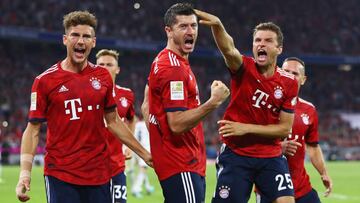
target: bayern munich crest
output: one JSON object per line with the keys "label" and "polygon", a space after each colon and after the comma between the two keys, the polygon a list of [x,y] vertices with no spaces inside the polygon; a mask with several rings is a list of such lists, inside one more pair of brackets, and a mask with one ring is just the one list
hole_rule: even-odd
{"label": "bayern munich crest", "polygon": [[277,99],[281,99],[283,95],[282,87],[278,86],[277,85],[274,89],[274,97]]}
{"label": "bayern munich crest", "polygon": [[229,197],[230,191],[230,187],[228,186],[220,186],[219,189],[219,196],[223,199],[225,199]]}
{"label": "bayern munich crest", "polygon": [[302,120],[305,125],[309,125],[309,116],[306,114],[301,114]]}
{"label": "bayern munich crest", "polygon": [[123,107],[127,107],[128,105],[128,101],[125,97],[121,97],[119,100],[121,104]]}
{"label": "bayern munich crest", "polygon": [[90,80],[92,87],[96,90],[100,90],[101,89],[101,85],[100,80],[94,77],[93,76]]}

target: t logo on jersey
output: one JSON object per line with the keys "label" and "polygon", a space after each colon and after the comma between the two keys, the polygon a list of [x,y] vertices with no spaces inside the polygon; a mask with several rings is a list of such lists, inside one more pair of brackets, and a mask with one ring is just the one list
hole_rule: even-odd
{"label": "t logo on jersey", "polygon": [[[77,112],[82,112],[81,102],[80,98],[76,98],[78,99],[65,100],[64,102],[65,106],[65,114],[71,114],[71,116],[70,120],[77,120],[81,118],[79,116],[78,118]],[[68,107],[69,105],[69,109]]]}
{"label": "t logo on jersey", "polygon": [[267,100],[269,96],[268,94],[258,89],[257,89],[254,94],[252,98],[253,101],[255,101],[254,105],[253,103],[252,105],[257,108],[261,108],[260,105],[260,104],[265,105]]}

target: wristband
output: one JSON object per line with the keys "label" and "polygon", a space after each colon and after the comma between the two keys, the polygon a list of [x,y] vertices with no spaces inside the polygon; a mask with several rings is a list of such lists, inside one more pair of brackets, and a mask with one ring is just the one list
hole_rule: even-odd
{"label": "wristband", "polygon": [[23,153],[25,154],[21,154],[20,159],[21,164],[23,162],[27,162],[32,164],[34,156],[32,154],[28,153]]}

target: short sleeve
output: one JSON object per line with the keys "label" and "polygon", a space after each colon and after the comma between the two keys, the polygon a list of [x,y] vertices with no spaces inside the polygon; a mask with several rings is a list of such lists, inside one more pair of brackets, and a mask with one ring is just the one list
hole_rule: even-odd
{"label": "short sleeve", "polygon": [[288,97],[286,97],[281,109],[282,110],[288,113],[294,113],[295,108],[296,104],[298,101],[298,84],[295,79],[291,79],[291,81],[290,85],[286,86],[288,87],[288,93],[285,95]]}
{"label": "short sleeve", "polygon": [[112,79],[110,75],[107,71],[108,70],[104,69],[106,72],[105,80],[106,80],[105,84],[107,89],[106,88],[105,101],[105,110],[110,110],[116,107],[116,104],[114,98],[113,98],[115,94],[114,89],[114,85]]}
{"label": "short sleeve", "polygon": [[29,116],[28,117],[29,122],[42,122],[46,121],[46,111],[48,106],[47,99],[47,95],[45,88],[44,81],[38,78],[36,78],[32,86],[30,102]]}
{"label": "short sleeve", "polygon": [[235,78],[242,75],[244,72],[249,71],[249,69],[255,65],[255,62],[253,58],[242,55],[242,61],[243,61],[240,67],[237,72],[232,72],[228,67],[228,69],[231,75],[231,77],[235,77]]}
{"label": "short sleeve", "polygon": [[160,68],[161,71],[158,72],[160,92],[163,105],[166,112],[183,111],[188,109],[188,88],[187,81],[190,74],[186,74],[182,67],[175,67],[167,66],[169,67]]}
{"label": "short sleeve", "polygon": [[308,144],[318,144],[319,140],[318,125],[318,116],[316,111],[315,108],[311,116],[312,121],[309,127],[307,134],[305,138],[305,142]]}
{"label": "short sleeve", "polygon": [[126,116],[126,117],[128,120],[132,120],[134,117],[135,113],[135,109],[134,105],[135,101],[135,97],[133,92],[132,91],[129,95],[129,99],[128,99],[130,103],[129,106]]}

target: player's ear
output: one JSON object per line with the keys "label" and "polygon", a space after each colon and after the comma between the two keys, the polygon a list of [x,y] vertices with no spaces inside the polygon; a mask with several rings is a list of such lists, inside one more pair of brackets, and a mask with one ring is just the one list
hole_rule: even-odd
{"label": "player's ear", "polygon": [[282,52],[283,48],[282,46],[278,46],[278,50],[277,53],[279,56]]}
{"label": "player's ear", "polygon": [[96,37],[93,37],[93,43],[92,47],[93,49],[96,45]]}
{"label": "player's ear", "polygon": [[302,78],[301,85],[304,85],[307,79],[307,76],[303,76]]}
{"label": "player's ear", "polygon": [[63,36],[63,43],[66,47],[67,39],[67,35],[65,33]]}
{"label": "player's ear", "polygon": [[164,29],[166,33],[167,37],[167,38],[171,38],[172,36],[171,31],[171,27],[167,26],[165,26],[165,29]]}

